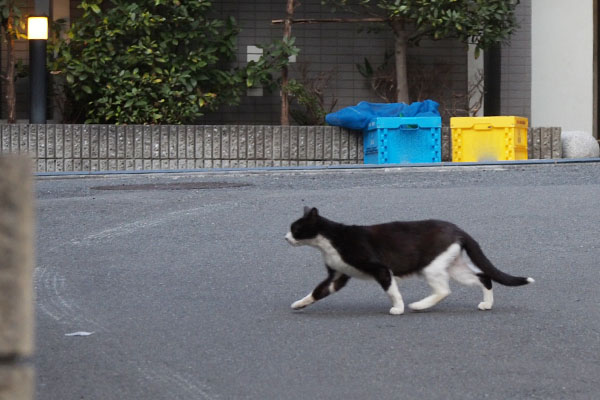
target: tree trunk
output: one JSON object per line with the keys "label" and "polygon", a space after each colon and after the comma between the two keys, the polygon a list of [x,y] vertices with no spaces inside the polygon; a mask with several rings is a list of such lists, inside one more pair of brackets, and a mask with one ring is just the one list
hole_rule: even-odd
{"label": "tree trunk", "polygon": [[12,32],[14,28],[14,18],[12,14],[12,10],[9,9],[9,15],[5,32],[5,39],[7,43],[7,68],[6,73],[3,77],[6,84],[7,121],[9,123],[16,123],[16,102],[15,79],[15,65],[16,63],[14,51],[14,40],[12,36]]}
{"label": "tree trunk", "polygon": [[[288,67],[284,66],[281,72],[282,76],[281,91],[281,125],[285,126],[289,126],[289,100],[288,95],[286,89],[288,82]],[[294,0],[287,0],[286,13],[286,17],[284,21],[284,30],[283,37],[285,41],[291,37],[292,19],[294,9]]]}
{"label": "tree trunk", "polygon": [[407,41],[408,35],[404,28],[404,24],[402,20],[396,19],[391,22],[395,37],[395,55],[396,77],[396,97],[397,102],[409,103],[409,97],[407,65],[407,51],[408,45]]}

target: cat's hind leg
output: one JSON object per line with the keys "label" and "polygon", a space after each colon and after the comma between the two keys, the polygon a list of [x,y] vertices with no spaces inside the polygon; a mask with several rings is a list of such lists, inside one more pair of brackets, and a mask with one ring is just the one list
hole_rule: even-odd
{"label": "cat's hind leg", "polygon": [[390,308],[389,313],[393,315],[400,315],[404,313],[404,303],[402,297],[398,288],[396,280],[391,271],[386,267],[377,263],[371,263],[368,269],[372,271],[373,277],[381,286],[388,295],[392,303],[392,308]]}
{"label": "cat's hind leg", "polygon": [[350,277],[348,276],[328,268],[328,277],[316,286],[316,287],[313,291],[303,298],[293,303],[291,307],[296,310],[302,309],[327,296],[338,291],[346,285]]}
{"label": "cat's hind leg", "polygon": [[449,248],[440,254],[427,266],[422,270],[422,274],[433,291],[431,295],[417,302],[408,305],[412,310],[419,311],[427,309],[437,304],[451,293],[449,286],[449,279],[448,270],[450,266],[454,264],[457,258],[460,254],[461,248],[457,242],[447,247]]}
{"label": "cat's hind leg", "polygon": [[464,285],[469,286],[480,287],[483,292],[483,301],[478,304],[478,308],[481,310],[490,310],[493,305],[493,295],[491,279],[482,273],[477,267],[473,265],[471,261],[464,252],[448,270],[451,277],[458,282]]}

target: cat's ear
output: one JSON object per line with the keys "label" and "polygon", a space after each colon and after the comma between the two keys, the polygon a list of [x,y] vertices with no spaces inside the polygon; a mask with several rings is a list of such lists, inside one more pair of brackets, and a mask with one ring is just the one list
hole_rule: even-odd
{"label": "cat's ear", "polygon": [[304,206],[304,217],[313,218],[317,217],[319,215],[318,212],[317,208],[312,208]]}

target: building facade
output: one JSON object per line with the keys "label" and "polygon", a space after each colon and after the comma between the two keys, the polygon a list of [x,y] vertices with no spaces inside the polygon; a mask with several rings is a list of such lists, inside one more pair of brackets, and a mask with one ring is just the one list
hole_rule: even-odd
{"label": "building facade", "polygon": [[[499,84],[500,114],[529,117],[531,126],[561,125],[566,130],[584,130],[596,133],[598,85],[597,80],[597,9],[595,0],[588,0],[566,3],[556,0],[521,0],[517,10],[518,30],[501,50]],[[383,102],[357,67],[367,59],[375,67],[383,64],[386,51],[393,50],[393,36],[389,29],[353,23],[322,23],[316,24],[293,25],[292,33],[301,52],[291,65],[292,77],[318,84],[323,93],[326,108],[336,110],[362,101]],[[466,45],[453,39],[423,42],[417,47],[409,48],[409,76],[412,102],[429,98],[439,102],[445,121],[452,115],[464,115],[481,107],[476,100],[483,93],[475,88],[483,73],[483,56],[476,60]],[[271,21],[285,17],[285,0],[222,0],[214,3],[215,11],[222,17],[234,16],[241,29],[237,42],[237,62],[240,66],[260,55],[258,46],[282,37],[283,28]],[[198,124],[278,124],[280,119],[280,95],[256,88],[247,92],[239,106],[225,107],[217,112],[198,118]],[[76,0],[23,1],[26,11],[46,10],[53,19],[75,20],[81,11]],[[319,0],[304,0],[295,11],[294,18],[332,18],[331,10]],[[27,120],[27,78],[18,80],[18,119]],[[17,44],[19,58],[27,59],[27,42]],[[3,103],[1,113],[5,117],[6,108]],[[0,64],[4,68],[4,52]]]}

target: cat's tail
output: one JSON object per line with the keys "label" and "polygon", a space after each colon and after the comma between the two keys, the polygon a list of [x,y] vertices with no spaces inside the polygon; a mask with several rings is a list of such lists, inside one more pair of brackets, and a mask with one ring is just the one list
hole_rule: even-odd
{"label": "cat's tail", "polygon": [[487,277],[496,282],[506,286],[520,286],[535,282],[534,279],[530,277],[516,277],[501,271],[502,270],[497,269],[485,255],[477,242],[467,234],[464,234],[462,246],[475,266],[481,270]]}

